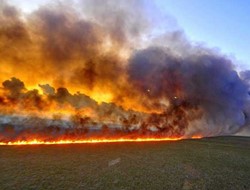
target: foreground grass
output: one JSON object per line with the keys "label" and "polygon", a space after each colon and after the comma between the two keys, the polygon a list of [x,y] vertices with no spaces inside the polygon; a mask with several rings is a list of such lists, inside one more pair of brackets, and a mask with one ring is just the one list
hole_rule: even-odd
{"label": "foreground grass", "polygon": [[250,189],[250,138],[238,137],[218,137],[198,140],[186,140],[174,142],[134,143],[91,144],[61,145],[10,146],[0,146],[0,189],[23,189],[25,190],[34,189],[38,190],[43,189],[107,189],[146,189],[212,189],[230,189],[234,190],[239,189]]}

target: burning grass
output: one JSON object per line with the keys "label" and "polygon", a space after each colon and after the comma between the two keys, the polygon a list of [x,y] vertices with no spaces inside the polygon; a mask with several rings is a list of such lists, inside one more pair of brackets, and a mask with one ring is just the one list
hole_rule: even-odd
{"label": "burning grass", "polygon": [[[151,7],[155,7],[153,1],[123,1],[109,1],[91,0],[77,1],[71,5],[65,2],[44,4],[29,14],[24,13],[18,4],[12,4],[6,0],[0,0],[0,142],[19,141],[32,138],[41,141],[60,139],[66,135],[81,137],[101,128],[112,133],[129,132],[148,133],[154,132],[167,137],[189,137],[193,135],[214,136],[236,133],[247,128],[250,122],[249,80],[250,72],[237,70],[237,61],[215,49],[188,40],[183,29],[170,26],[168,22],[155,22],[148,13],[154,11],[154,17],[162,21],[162,15],[156,14],[161,11],[155,10],[147,11]],[[166,31],[162,30],[162,26],[166,26]]]}
{"label": "burning grass", "polygon": [[[151,142],[170,141],[176,141],[184,139],[183,137],[146,137],[126,138],[118,137],[116,138],[90,138],[83,140],[85,139],[80,140],[68,139],[53,141],[45,141],[37,139],[26,140],[10,141],[4,142],[0,142],[0,145],[51,145],[70,144],[77,144],[104,143],[115,143],[137,142]],[[193,136],[192,139],[198,139],[203,138],[200,136]]]}
{"label": "burning grass", "polygon": [[132,139],[126,138],[108,139],[104,139],[100,138],[102,139],[97,139],[79,140],[66,140],[50,141],[46,141],[34,140],[22,141],[4,142],[0,143],[0,145],[48,145],[71,144],[82,144],[99,143],[104,143],[129,142],[149,142],[168,141],[175,141],[183,139],[181,138],[138,138]]}
{"label": "burning grass", "polygon": [[70,145],[65,144],[44,146],[39,145],[29,146],[0,146],[0,163],[1,167],[0,174],[0,189],[108,189],[250,189],[249,177],[250,165],[250,150],[249,152],[250,139],[241,137],[218,137],[216,138],[207,138],[196,140],[188,140],[161,142],[151,142],[133,143],[129,142],[119,143],[78,144]]}

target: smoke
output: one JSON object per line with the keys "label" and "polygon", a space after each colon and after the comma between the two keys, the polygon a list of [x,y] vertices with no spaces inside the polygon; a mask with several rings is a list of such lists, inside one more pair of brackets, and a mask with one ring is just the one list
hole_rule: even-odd
{"label": "smoke", "polygon": [[63,1],[59,1],[42,6],[30,14],[23,14],[21,10],[5,1],[0,1],[0,80],[2,84],[0,91],[0,141],[17,140],[33,138],[38,138],[43,140],[77,138],[124,136],[132,138],[140,136],[191,137],[196,135],[207,136],[234,134],[248,129],[250,108],[249,99],[249,71],[243,71],[239,74],[235,69],[235,63],[228,57],[217,50],[208,48],[203,45],[190,42],[183,31],[165,23],[160,24],[165,27],[166,32],[158,35],[148,12],[148,8],[154,5],[146,1],[118,1],[84,0],[77,2],[77,6],[71,5]]}
{"label": "smoke", "polygon": [[[205,53],[193,53],[188,56],[183,57],[174,55],[170,50],[163,50],[162,48],[152,47],[145,50],[141,50],[134,55],[131,60],[128,68],[129,78],[133,85],[143,93],[147,92],[148,97],[152,100],[155,105],[160,104],[161,99],[167,99],[170,105],[179,106],[187,102],[190,106],[185,109],[187,110],[197,108],[203,113],[203,117],[208,125],[217,127],[222,126],[220,129],[220,133],[230,134],[236,132],[239,128],[245,124],[246,114],[245,106],[249,103],[248,87],[245,81],[240,78],[235,70],[234,70],[232,62],[227,58],[214,52],[204,51]],[[213,131],[211,126],[209,133]]]}

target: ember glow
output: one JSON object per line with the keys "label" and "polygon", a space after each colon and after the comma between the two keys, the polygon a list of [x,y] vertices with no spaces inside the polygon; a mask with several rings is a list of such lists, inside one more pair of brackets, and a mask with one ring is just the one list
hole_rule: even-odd
{"label": "ember glow", "polygon": [[19,8],[4,1],[0,1],[0,81],[2,85],[0,89],[0,143],[4,145],[25,144],[49,144],[148,141],[177,140],[189,138],[229,134],[233,134],[247,127],[249,122],[250,103],[249,92],[249,71],[237,72],[231,59],[215,50],[189,42],[182,30],[167,30],[163,34],[156,35],[155,27],[149,17],[142,0],[121,1],[83,0],[78,2],[78,7],[61,2],[42,6],[30,14],[22,13]]}

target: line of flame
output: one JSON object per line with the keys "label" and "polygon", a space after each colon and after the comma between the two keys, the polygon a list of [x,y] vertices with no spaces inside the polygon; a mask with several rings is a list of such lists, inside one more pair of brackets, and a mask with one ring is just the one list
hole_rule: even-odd
{"label": "line of flame", "polygon": [[[100,143],[107,143],[126,142],[150,142],[169,141],[176,141],[184,139],[185,138],[179,137],[168,138],[170,137],[166,138],[140,138],[132,139],[126,138],[108,139],[96,139],[78,140],[67,140],[49,141],[43,141],[35,139],[26,141],[22,141],[4,142],[0,142],[0,145],[44,145],[63,144],[81,144]],[[198,139],[203,137],[198,136],[195,136],[191,138],[194,139]]]}

